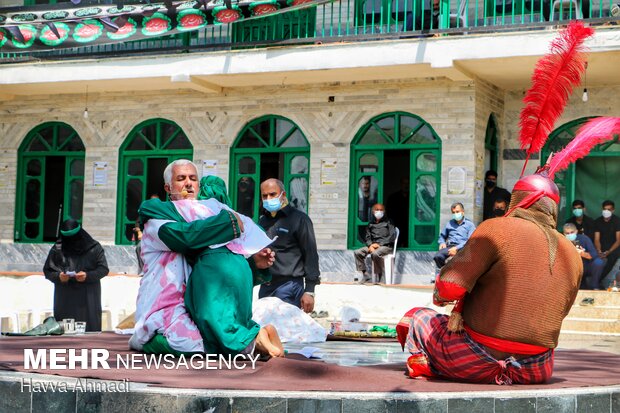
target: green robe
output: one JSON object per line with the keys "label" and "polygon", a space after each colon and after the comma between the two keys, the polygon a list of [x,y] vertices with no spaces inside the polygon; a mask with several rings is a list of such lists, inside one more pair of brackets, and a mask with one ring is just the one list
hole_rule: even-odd
{"label": "green robe", "polygon": [[[223,243],[234,239],[240,232],[236,219],[232,213],[224,210],[212,217],[187,223],[172,202],[163,202],[156,199],[143,202],[140,211],[143,223],[150,219],[161,219],[174,221],[162,225],[158,232],[159,239],[171,250],[185,255],[193,268],[186,287],[185,304],[190,315],[203,337],[205,352],[211,354],[238,354],[252,344],[258,333],[260,326],[252,320],[252,301],[253,275],[259,281],[266,275],[266,271],[258,271],[253,265],[253,259],[246,260],[243,256],[233,253],[226,246],[212,249],[207,246]],[[162,337],[158,337],[153,344],[161,344]],[[150,349],[145,345],[145,352]]]}

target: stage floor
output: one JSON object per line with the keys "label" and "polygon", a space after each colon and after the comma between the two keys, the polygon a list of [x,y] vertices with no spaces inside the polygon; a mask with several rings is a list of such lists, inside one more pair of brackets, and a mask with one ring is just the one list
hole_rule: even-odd
{"label": "stage floor", "polygon": [[[78,336],[38,337],[0,337],[0,412],[49,411],[56,413],[92,410],[106,412],[122,411],[203,412],[214,406],[214,411],[252,411],[313,412],[436,411],[440,412],[501,411],[591,411],[620,412],[620,355],[592,350],[566,349],[556,350],[554,376],[548,384],[503,386],[459,383],[440,380],[410,379],[405,376],[404,362],[406,355],[395,342],[329,342],[310,345],[321,353],[323,360],[308,359],[293,352],[305,346],[284,346],[291,352],[287,358],[258,361],[253,370],[248,362],[243,369],[209,369],[178,366],[174,368],[146,368],[144,363],[135,364],[133,369],[113,362],[117,357],[143,357],[140,353],[127,350],[127,337],[109,333]],[[79,368],[55,370],[50,367],[24,368],[24,349],[38,350],[61,349],[106,349],[109,353],[110,369]],[[109,383],[102,387],[62,393],[42,390],[40,383],[67,383],[73,389],[80,383]],[[38,410],[38,403],[51,403],[59,408]],[[140,401],[144,409],[133,406]],[[84,407],[91,404],[93,409]]]}

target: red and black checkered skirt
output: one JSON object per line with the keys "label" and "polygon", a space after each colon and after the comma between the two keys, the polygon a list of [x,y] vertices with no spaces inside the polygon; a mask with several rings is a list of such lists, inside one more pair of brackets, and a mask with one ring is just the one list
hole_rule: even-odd
{"label": "red and black checkered skirt", "polygon": [[[553,350],[517,360],[513,357],[503,360],[497,360],[465,332],[450,332],[447,327],[449,317],[428,308],[414,308],[407,313],[397,328],[401,342],[411,354],[407,366],[411,377],[426,376],[443,378],[466,382],[506,384],[529,384],[546,382],[552,376],[553,366]],[[409,328],[405,327],[409,321]]]}

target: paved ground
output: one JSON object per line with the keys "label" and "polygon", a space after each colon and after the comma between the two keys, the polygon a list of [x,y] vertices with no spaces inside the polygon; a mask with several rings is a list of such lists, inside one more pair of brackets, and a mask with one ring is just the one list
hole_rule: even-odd
{"label": "paved ground", "polygon": [[[305,345],[295,344],[284,344],[289,353],[298,352],[303,349],[326,362],[346,366],[361,366],[400,362],[405,363],[408,354],[402,351],[399,343],[377,343],[359,342],[332,341],[323,343],[314,343]],[[610,337],[606,338],[585,338],[580,340],[574,339],[560,339],[559,352],[563,349],[585,349],[620,354],[620,337]]]}

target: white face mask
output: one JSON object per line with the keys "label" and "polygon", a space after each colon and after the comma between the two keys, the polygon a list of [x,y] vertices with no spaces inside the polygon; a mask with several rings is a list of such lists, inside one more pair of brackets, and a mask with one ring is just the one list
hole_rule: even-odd
{"label": "white face mask", "polygon": [[602,216],[605,218],[610,218],[612,215],[612,211],[606,210],[602,210]]}
{"label": "white face mask", "polygon": [[374,213],[374,217],[378,220],[382,219],[384,216],[384,212],[382,211],[375,211]]}

